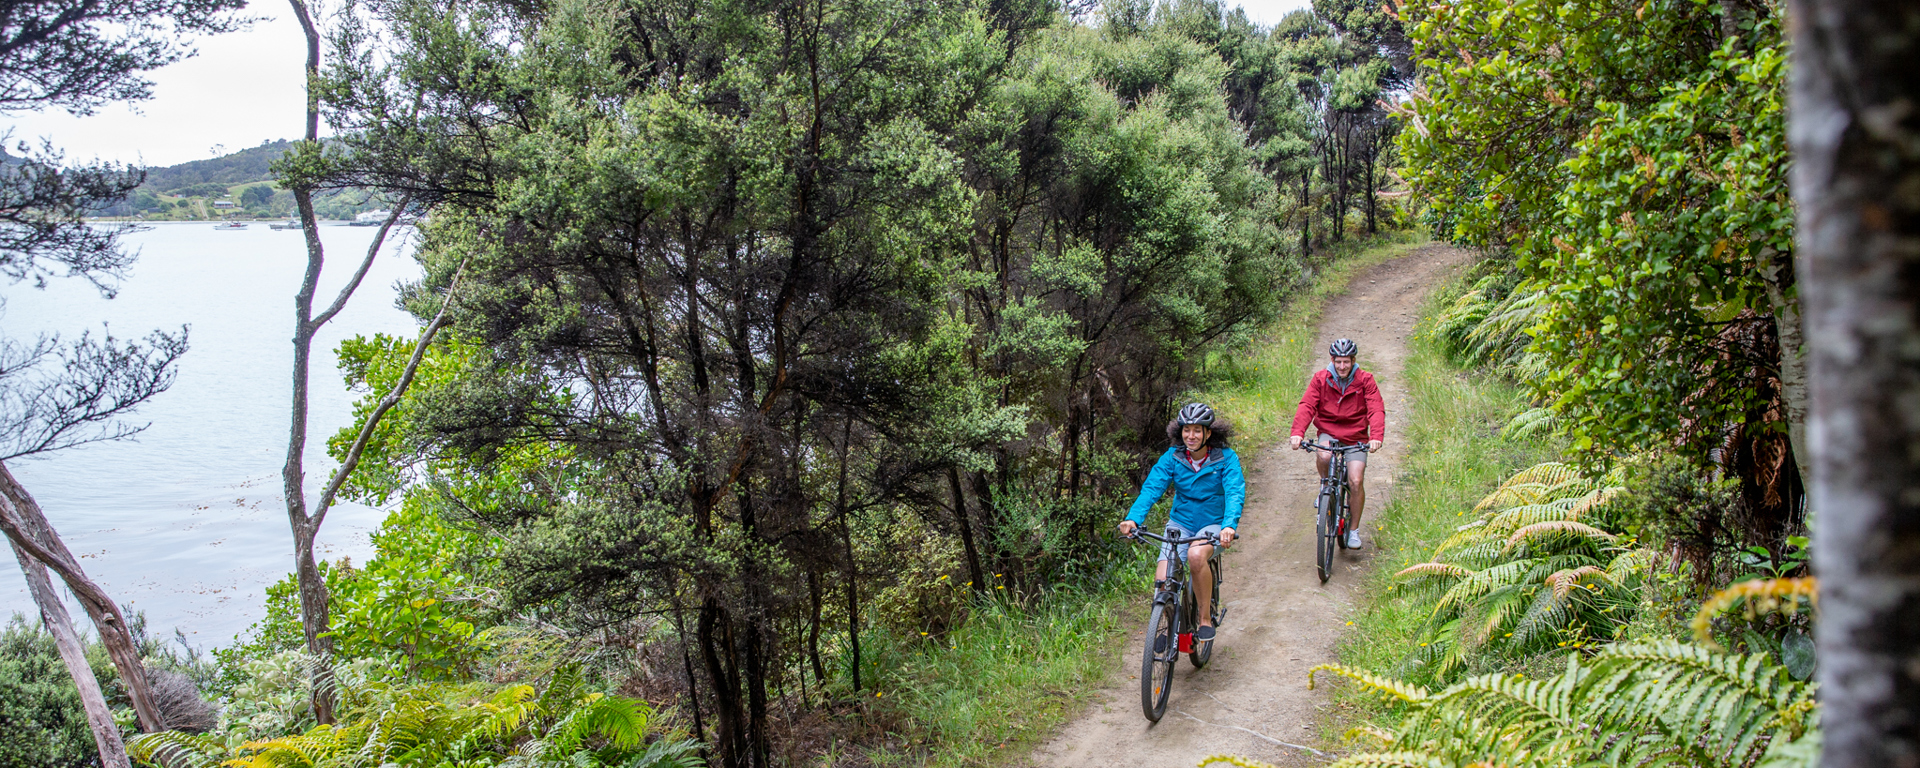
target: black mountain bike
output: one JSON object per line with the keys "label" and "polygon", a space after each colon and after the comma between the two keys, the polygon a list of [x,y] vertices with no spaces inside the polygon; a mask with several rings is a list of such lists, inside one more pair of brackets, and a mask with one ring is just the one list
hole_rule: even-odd
{"label": "black mountain bike", "polygon": [[1173,546],[1176,556],[1171,558],[1167,578],[1157,581],[1145,639],[1141,675],[1141,701],[1146,719],[1156,723],[1163,716],[1170,692],[1173,671],[1183,651],[1196,668],[1202,668],[1210,661],[1212,642],[1202,643],[1190,640],[1187,648],[1181,648],[1180,638],[1198,628],[1196,599],[1188,585],[1186,559],[1178,556],[1179,544],[1211,543],[1214,550],[1209,558],[1212,574],[1212,621],[1217,629],[1226,615],[1220,591],[1222,575],[1221,550],[1217,536],[1178,538],[1179,529],[1169,528],[1164,538],[1137,528],[1132,538],[1139,541],[1143,538]]}
{"label": "black mountain bike", "polygon": [[1324,583],[1332,576],[1335,548],[1346,549],[1346,537],[1350,524],[1349,492],[1350,488],[1347,477],[1347,455],[1356,452],[1366,453],[1367,445],[1327,446],[1312,442],[1302,442],[1302,450],[1320,450],[1330,454],[1328,474],[1321,479],[1321,487],[1316,504],[1316,536],[1315,541],[1316,559],[1320,581]]}

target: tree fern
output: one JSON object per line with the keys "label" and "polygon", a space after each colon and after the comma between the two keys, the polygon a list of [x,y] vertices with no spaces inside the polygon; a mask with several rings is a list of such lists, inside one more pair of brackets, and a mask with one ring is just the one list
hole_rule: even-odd
{"label": "tree fern", "polygon": [[1398,574],[1416,589],[1432,589],[1438,593],[1418,648],[1409,661],[1412,675],[1441,683],[1469,668],[1475,655],[1495,648],[1508,655],[1530,655],[1612,639],[1631,618],[1637,603],[1635,591],[1648,557],[1616,535],[1583,520],[1624,492],[1616,476],[1586,477],[1570,466],[1552,461],[1519,471],[1475,506],[1476,517],[1455,529],[1435,550],[1431,561],[1406,568]]}
{"label": "tree fern", "polygon": [[1818,755],[1817,706],[1807,685],[1796,682],[1763,655],[1731,655],[1702,646],[1668,643],[1611,646],[1590,659],[1570,653],[1566,670],[1550,679],[1528,679],[1515,675],[1481,675],[1436,691],[1351,668],[1316,667],[1354,680],[1370,690],[1395,694],[1410,710],[1398,731],[1375,730],[1390,737],[1382,752],[1345,757],[1334,766],[1416,765],[1461,768],[1477,764],[1525,768],[1569,768],[1592,765],[1637,766],[1683,765],[1698,768],[1811,768]]}

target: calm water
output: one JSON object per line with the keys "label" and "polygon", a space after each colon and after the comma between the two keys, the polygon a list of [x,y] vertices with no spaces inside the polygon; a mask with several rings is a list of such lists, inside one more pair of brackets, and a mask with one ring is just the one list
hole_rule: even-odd
{"label": "calm water", "polygon": [[[141,409],[134,420],[152,425],[133,441],[85,446],[9,463],[10,468],[35,497],[87,570],[116,600],[146,612],[150,628],[165,635],[178,626],[197,647],[223,646],[263,614],[264,587],[292,570],[292,547],[279,476],[289,431],[292,300],[305,268],[304,237],[297,231],[271,231],[261,222],[244,231],[215,231],[209,223],[161,223],[126,240],[140,255],[116,298],[107,300],[83,280],[58,280],[43,290],[0,282],[0,332],[18,341],[43,332],[71,337],[105,323],[121,338],[143,337],[153,329],[191,326],[191,349],[180,364],[177,384]],[[393,237],[347,308],[315,340],[307,463],[310,501],[334,465],[325,455],[324,440],[350,423],[352,400],[335,367],[333,350],[343,338],[380,332],[412,335],[418,325],[394,305],[396,283],[418,279],[420,269]],[[364,559],[370,548],[368,537],[384,512],[345,503],[329,513],[320,538],[323,557]],[[328,259],[316,305],[328,305],[368,247],[378,228],[322,226]],[[0,549],[0,620],[16,611],[36,615],[12,554]]]}

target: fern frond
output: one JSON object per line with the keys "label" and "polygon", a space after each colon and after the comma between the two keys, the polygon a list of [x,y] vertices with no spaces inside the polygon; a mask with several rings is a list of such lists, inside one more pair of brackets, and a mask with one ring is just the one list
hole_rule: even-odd
{"label": "fern frond", "polygon": [[1502,429],[1502,434],[1510,438],[1524,438],[1545,430],[1552,429],[1557,418],[1550,408],[1538,407],[1521,412],[1508,421]]}
{"label": "fern frond", "polygon": [[176,731],[164,731],[138,734],[125,743],[129,757],[135,760],[160,766],[188,766],[192,768],[212,768],[233,752],[225,743],[210,737]]}
{"label": "fern frond", "polygon": [[1394,732],[1374,725],[1362,725],[1350,729],[1342,736],[1345,741],[1351,742],[1361,737],[1368,737],[1378,740],[1384,746],[1392,743],[1399,737]]}
{"label": "fern frond", "polygon": [[1457,565],[1435,562],[1415,564],[1396,573],[1396,577],[1440,577],[1457,578],[1467,576],[1472,572]]}
{"label": "fern frond", "polygon": [[1336,664],[1322,664],[1310,668],[1308,672],[1308,690],[1315,689],[1315,673],[1324,671],[1350,679],[1364,687],[1393,696],[1404,702],[1412,703],[1422,701],[1428,697],[1429,693],[1424,687],[1375,674],[1369,671]]}
{"label": "fern frond", "polygon": [[1358,755],[1347,757],[1330,764],[1329,768],[1458,768],[1457,764],[1420,752],[1403,751],[1397,752]]}
{"label": "fern frond", "polygon": [[1559,534],[1606,544],[1616,543],[1618,537],[1597,528],[1572,520],[1550,520],[1522,526],[1508,536],[1507,547],[1512,547],[1531,537],[1549,534]]}
{"label": "fern frond", "polygon": [[1531,484],[1552,485],[1560,483],[1567,479],[1580,476],[1575,466],[1559,462],[1545,462],[1522,470],[1509,478],[1501,485],[1502,489],[1518,485]]}
{"label": "fern frond", "polygon": [[1610,578],[1606,570],[1597,566],[1589,565],[1567,570],[1559,571],[1547,577],[1546,584],[1551,588],[1553,596],[1556,600],[1565,600],[1573,588],[1589,577]]}
{"label": "fern frond", "polygon": [[1208,756],[1199,762],[1197,768],[1203,768],[1216,763],[1224,763],[1241,768],[1277,768],[1271,764],[1254,761],[1234,756],[1221,754]]}

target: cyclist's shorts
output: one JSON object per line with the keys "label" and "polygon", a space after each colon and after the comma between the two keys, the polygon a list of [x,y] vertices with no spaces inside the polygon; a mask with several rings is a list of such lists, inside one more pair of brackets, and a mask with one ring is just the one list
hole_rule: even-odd
{"label": "cyclist's shorts", "polygon": [[[1322,445],[1330,447],[1340,447],[1344,445],[1354,445],[1358,443],[1349,443],[1343,444],[1326,434],[1320,434],[1316,442]],[[1348,464],[1366,464],[1368,453],[1362,451],[1360,452],[1351,452],[1347,454],[1347,459]]]}
{"label": "cyclist's shorts", "polygon": [[[1216,536],[1223,530],[1223,525],[1211,525],[1201,529],[1197,532],[1186,532],[1177,525],[1169,523],[1169,529],[1181,530],[1179,534],[1168,538],[1190,538],[1198,536]],[[1170,559],[1173,553],[1173,545],[1167,544],[1162,544],[1158,561],[1166,561]],[[1190,544],[1180,544],[1178,548],[1178,555],[1182,560],[1186,559]]]}

